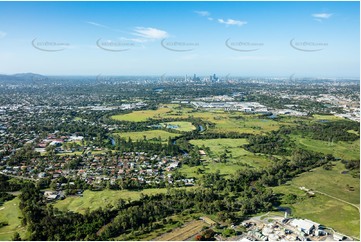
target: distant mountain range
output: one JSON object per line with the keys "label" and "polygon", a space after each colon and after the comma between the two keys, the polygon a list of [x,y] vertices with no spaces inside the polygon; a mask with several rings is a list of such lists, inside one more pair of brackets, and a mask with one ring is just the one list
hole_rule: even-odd
{"label": "distant mountain range", "polygon": [[7,75],[0,74],[0,81],[12,81],[17,82],[15,81],[22,82],[41,81],[45,81],[48,80],[48,77],[39,74],[31,73],[17,73],[19,74]]}

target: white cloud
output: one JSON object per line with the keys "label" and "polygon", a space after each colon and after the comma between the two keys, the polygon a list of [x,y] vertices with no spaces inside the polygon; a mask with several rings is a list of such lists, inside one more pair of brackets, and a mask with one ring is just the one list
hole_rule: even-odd
{"label": "white cloud", "polygon": [[222,19],[218,19],[218,22],[222,24],[225,24],[227,26],[234,25],[238,26],[242,26],[248,23],[244,21],[230,19],[226,20],[226,21]]}
{"label": "white cloud", "polygon": [[121,37],[120,39],[122,40],[135,42],[138,43],[144,43],[148,41],[146,39],[138,38],[129,38]]}
{"label": "white cloud", "polygon": [[163,39],[168,37],[169,36],[167,32],[159,29],[154,28],[136,27],[134,30],[133,35],[135,35],[143,38],[149,40]]}
{"label": "white cloud", "polygon": [[5,36],[8,34],[2,31],[0,31],[0,39],[5,37]]}
{"label": "white cloud", "polygon": [[209,17],[208,18],[209,21],[213,21],[213,18]]}
{"label": "white cloud", "polygon": [[86,21],[85,23],[98,27],[106,28],[109,29],[109,27],[105,25],[90,21]]}
{"label": "white cloud", "polygon": [[315,13],[317,14],[312,14],[313,17],[317,19],[328,19],[334,14],[324,13]]}
{"label": "white cloud", "polygon": [[86,23],[93,26],[106,29],[114,32],[120,32],[124,33],[124,31],[120,31],[122,30],[112,28],[106,25],[101,24],[96,22],[90,21],[83,21]]}
{"label": "white cloud", "polygon": [[210,13],[207,11],[193,11],[200,16],[204,17],[209,16],[210,16]]}

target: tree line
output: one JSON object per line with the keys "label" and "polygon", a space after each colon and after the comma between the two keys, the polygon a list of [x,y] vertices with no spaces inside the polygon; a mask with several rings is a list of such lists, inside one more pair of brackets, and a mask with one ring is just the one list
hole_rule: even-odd
{"label": "tree line", "polygon": [[313,139],[326,141],[330,142],[347,141],[354,141],[359,139],[359,135],[347,131],[353,130],[359,134],[360,132],[360,127],[358,122],[345,120],[341,120],[339,121],[328,121],[321,123],[315,123],[311,125],[300,125],[295,128],[293,128],[293,132],[298,133],[302,135],[307,136]]}

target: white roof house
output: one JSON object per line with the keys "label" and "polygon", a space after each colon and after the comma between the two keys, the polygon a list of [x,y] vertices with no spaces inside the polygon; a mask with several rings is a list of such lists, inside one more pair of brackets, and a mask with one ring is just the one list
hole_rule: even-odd
{"label": "white roof house", "polygon": [[56,194],[52,195],[47,196],[47,200],[54,200],[58,198],[58,195]]}
{"label": "white roof house", "polygon": [[300,219],[295,219],[291,221],[290,225],[297,228],[300,231],[302,231],[307,234],[311,234],[311,231],[315,228],[314,224],[309,221],[304,220]]}
{"label": "white roof house", "polygon": [[311,223],[316,227],[314,228],[318,228],[320,225],[320,224],[310,220],[306,219],[303,220],[310,223]]}
{"label": "white roof house", "polygon": [[237,241],[241,241],[245,242],[252,241],[247,238],[243,238]]}
{"label": "white roof house", "polygon": [[333,239],[337,241],[342,241],[343,240],[345,236],[342,234],[335,232],[333,235]]}

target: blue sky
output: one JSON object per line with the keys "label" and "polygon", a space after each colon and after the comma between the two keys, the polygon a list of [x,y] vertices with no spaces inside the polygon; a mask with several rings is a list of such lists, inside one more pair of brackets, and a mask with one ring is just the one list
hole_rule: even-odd
{"label": "blue sky", "polygon": [[32,72],[50,75],[145,75],[194,75],[207,75],[212,74],[236,76],[288,76],[293,74],[297,77],[359,77],[360,55],[360,47],[359,2],[86,2],[0,2],[0,73],[7,74],[23,72]]}

